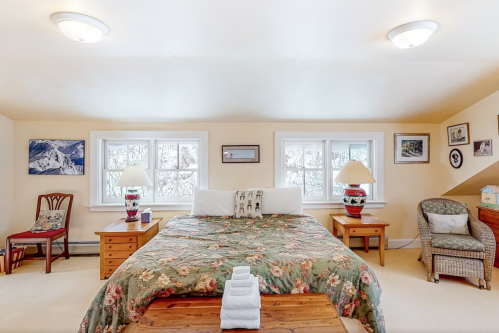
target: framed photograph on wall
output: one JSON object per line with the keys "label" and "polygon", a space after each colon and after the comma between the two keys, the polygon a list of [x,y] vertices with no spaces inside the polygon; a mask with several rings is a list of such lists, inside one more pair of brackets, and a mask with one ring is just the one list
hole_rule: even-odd
{"label": "framed photograph on wall", "polygon": [[395,135],[395,163],[398,164],[423,163],[430,163],[430,133],[399,133]]}
{"label": "framed photograph on wall", "polygon": [[474,156],[492,156],[492,140],[490,139],[486,139],[488,140],[484,140],[474,141],[473,144],[474,152]]}
{"label": "framed photograph on wall", "polygon": [[463,156],[460,150],[456,148],[452,149],[449,155],[449,159],[450,163],[453,168],[457,169],[461,167],[463,163]]}
{"label": "framed photograph on wall", "polygon": [[461,124],[455,125],[447,127],[448,133],[448,145],[450,146],[465,145],[470,144],[470,142],[469,123],[465,123]]}
{"label": "framed photograph on wall", "polygon": [[260,163],[260,154],[259,145],[222,145],[222,163]]}
{"label": "framed photograph on wall", "polygon": [[85,155],[85,140],[53,140],[49,139],[35,140],[29,140],[29,175],[84,175]]}

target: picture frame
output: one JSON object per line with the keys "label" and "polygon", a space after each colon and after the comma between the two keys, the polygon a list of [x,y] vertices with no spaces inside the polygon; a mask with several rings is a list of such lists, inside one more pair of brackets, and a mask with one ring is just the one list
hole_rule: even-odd
{"label": "picture frame", "polygon": [[398,164],[430,163],[430,133],[396,133],[394,137],[394,147],[395,163]]}
{"label": "picture frame", "polygon": [[33,175],[85,175],[85,140],[45,139],[29,139],[29,146],[28,174]]}
{"label": "picture frame", "polygon": [[462,166],[463,162],[463,156],[460,150],[456,148],[455,148],[451,150],[449,156],[449,161],[452,167],[456,169],[458,169]]}
{"label": "picture frame", "polygon": [[473,141],[474,156],[492,156],[492,139],[486,139],[488,140],[483,140]]}
{"label": "picture frame", "polygon": [[222,163],[260,163],[260,145],[222,145]]}
{"label": "picture frame", "polygon": [[470,144],[470,138],[469,123],[464,123],[460,124],[454,125],[447,127],[448,141],[448,145],[451,146],[465,145]]}

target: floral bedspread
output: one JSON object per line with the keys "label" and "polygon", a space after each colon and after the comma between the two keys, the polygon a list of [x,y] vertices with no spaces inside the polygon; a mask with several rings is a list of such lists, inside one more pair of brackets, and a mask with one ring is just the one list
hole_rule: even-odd
{"label": "floral bedspread", "polygon": [[263,219],[220,217],[204,217],[183,215],[172,218],[156,236],[121,265],[97,294],[81,323],[79,332],[100,333],[122,332],[127,324],[138,321],[155,298],[183,294],[214,296],[223,294],[225,280],[231,278],[232,267],[240,265],[250,265],[252,273],[258,277],[261,294],[313,293],[327,293],[341,316],[359,319],[368,332],[385,332],[384,318],[380,306],[381,288],[373,271],[365,262],[325,229],[313,216],[265,215]]}

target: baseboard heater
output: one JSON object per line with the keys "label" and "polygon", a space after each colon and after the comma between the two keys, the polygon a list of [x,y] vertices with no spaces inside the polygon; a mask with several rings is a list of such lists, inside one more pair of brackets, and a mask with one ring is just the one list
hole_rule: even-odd
{"label": "baseboard heater", "polygon": [[[362,236],[351,236],[349,239],[350,246],[348,247],[353,248],[364,248],[364,237]],[[369,239],[369,247],[378,248],[379,244],[379,237],[377,236],[370,236]],[[388,237],[385,233],[385,250],[389,249],[388,248]],[[342,241],[343,241],[343,235],[336,237]]]}
{"label": "baseboard heater", "polygon": [[[69,241],[68,244],[70,254],[100,254],[100,241]],[[64,241],[57,241],[52,243],[52,253],[57,254],[61,253],[61,249],[64,249]],[[36,244],[28,244],[16,243],[16,245],[21,245],[28,246],[27,252],[32,253],[36,252],[36,248],[37,248]],[[42,243],[42,247],[45,251],[45,243]]]}

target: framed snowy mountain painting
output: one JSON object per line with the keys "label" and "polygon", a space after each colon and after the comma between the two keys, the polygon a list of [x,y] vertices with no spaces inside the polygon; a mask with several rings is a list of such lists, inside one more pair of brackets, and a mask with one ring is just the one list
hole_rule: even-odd
{"label": "framed snowy mountain painting", "polygon": [[29,140],[29,174],[40,175],[84,175],[85,144],[85,140]]}

